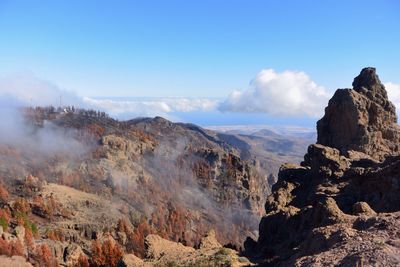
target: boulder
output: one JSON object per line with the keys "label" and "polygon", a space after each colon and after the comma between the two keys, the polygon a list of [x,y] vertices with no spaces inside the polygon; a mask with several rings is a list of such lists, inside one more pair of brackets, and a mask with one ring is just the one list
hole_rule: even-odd
{"label": "boulder", "polygon": [[215,235],[215,231],[214,230],[210,230],[206,236],[202,239],[200,245],[200,249],[212,249],[221,248],[222,246],[217,240]]}
{"label": "boulder", "polygon": [[363,202],[356,202],[353,206],[353,214],[356,215],[367,215],[372,216],[376,215],[376,212],[367,204],[369,203]]}
{"label": "boulder", "polygon": [[65,248],[64,252],[64,256],[63,256],[66,266],[70,267],[77,266],[78,262],[79,264],[79,257],[80,259],[81,255],[85,255],[81,247],[76,244],[74,244],[72,243]]}
{"label": "boulder", "polygon": [[144,261],[133,254],[125,254],[122,258],[118,264],[118,267],[139,267],[150,266],[144,262]]}

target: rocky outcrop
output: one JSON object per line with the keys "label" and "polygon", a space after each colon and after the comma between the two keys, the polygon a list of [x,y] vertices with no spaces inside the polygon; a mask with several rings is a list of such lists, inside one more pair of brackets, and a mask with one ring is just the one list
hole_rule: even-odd
{"label": "rocky outcrop", "polygon": [[387,266],[398,266],[400,262],[398,256],[400,252],[400,222],[398,214],[400,210],[400,156],[396,156],[398,152],[398,129],[394,106],[388,100],[385,90],[373,68],[365,68],[353,83],[354,89],[339,89],[330,101],[324,117],[318,122],[318,144],[310,145],[301,165],[286,164],[281,167],[278,180],[265,204],[266,215],[262,219],[259,226],[259,239],[255,241],[249,238],[245,243],[246,253],[256,261],[267,266],[329,266],[333,265],[360,266],[373,266],[377,263]]}
{"label": "rocky outcrop", "polygon": [[356,202],[353,206],[352,211],[353,209],[353,214],[356,215],[364,214],[368,216],[372,216],[377,214],[376,213],[368,204],[369,203],[363,202]]}
{"label": "rocky outcrop", "polygon": [[193,266],[230,266],[234,267],[247,266],[253,265],[245,258],[239,256],[237,252],[231,249],[225,248],[216,240],[214,231],[212,231],[202,239],[200,249],[195,249],[191,247],[187,247],[180,243],[171,242],[156,235],[147,235],[146,242],[147,251],[145,259],[140,259],[131,254],[125,255],[121,260],[119,266],[128,267],[142,267]]}
{"label": "rocky outcrop", "polygon": [[118,264],[118,267],[142,267],[149,266],[143,260],[133,254],[128,254],[124,255]]}
{"label": "rocky outcrop", "polygon": [[116,161],[119,160],[133,160],[147,151],[154,151],[155,143],[148,140],[143,141],[136,137],[126,138],[112,134],[102,137],[100,142],[102,146],[101,148],[103,153],[102,157],[103,156],[108,159]]}
{"label": "rocky outcrop", "polygon": [[0,257],[0,266],[15,267],[32,267],[33,265],[27,261],[24,257],[20,256],[16,256],[8,257],[3,255],[1,256]]}
{"label": "rocky outcrop", "polygon": [[353,89],[338,89],[330,101],[325,111],[324,117],[317,123],[318,137],[317,143],[338,149],[341,153],[345,154],[349,151],[353,150],[362,152],[377,160],[383,160],[386,156],[391,155],[399,154],[400,127],[397,124],[397,118],[394,105],[389,100],[384,86],[380,81],[378,76],[374,68],[366,68],[361,71],[360,75],[355,78],[353,84]]}
{"label": "rocky outcrop", "polygon": [[193,252],[194,248],[185,246],[180,243],[176,243],[162,238],[157,235],[148,235],[145,240],[145,244],[147,249],[146,254],[146,258],[151,258],[155,260],[159,260],[167,255],[176,259],[182,256],[182,254],[189,254]]}
{"label": "rocky outcrop", "polygon": [[81,247],[76,244],[69,244],[65,249],[63,255],[63,261],[65,262],[66,266],[72,267],[77,266],[79,266],[79,260],[82,255],[85,255]]}

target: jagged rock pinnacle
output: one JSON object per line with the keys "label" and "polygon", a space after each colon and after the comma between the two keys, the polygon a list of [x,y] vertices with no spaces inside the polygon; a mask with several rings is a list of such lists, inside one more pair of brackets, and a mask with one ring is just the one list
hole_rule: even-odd
{"label": "jagged rock pinnacle", "polygon": [[[400,255],[400,244],[392,247],[398,251],[385,253],[383,249],[375,249],[375,244],[366,241],[382,236],[391,238],[391,233],[400,231],[400,196],[399,192],[400,178],[399,171],[400,167],[399,144],[400,132],[393,104],[389,101],[384,87],[377,76],[374,68],[365,68],[354,80],[352,89],[338,89],[327,106],[324,117],[317,123],[318,137],[318,144],[310,145],[301,165],[285,164],[280,169],[278,179],[265,203],[265,215],[261,220],[259,227],[259,237],[257,242],[248,237],[245,243],[245,254],[268,266],[355,266],[360,265],[373,266],[378,262],[386,266],[399,266],[400,259],[393,259],[392,254]],[[365,255],[357,249],[364,245]],[[371,236],[365,237],[367,231]]]}
{"label": "jagged rock pinnacle", "polygon": [[359,75],[354,80],[352,84],[353,88],[358,91],[360,90],[358,89],[363,87],[369,89],[373,88],[378,85],[379,87],[381,84],[380,79],[376,73],[376,69],[372,67],[363,68]]}
{"label": "jagged rock pinnacle", "polygon": [[377,160],[382,160],[388,155],[395,155],[399,154],[399,146],[400,132],[394,105],[389,100],[384,85],[381,83],[375,69],[370,67],[363,69],[359,75],[354,80],[353,85],[353,89],[338,89],[330,101],[325,111],[324,117],[317,123],[318,139],[317,143],[338,149],[345,155],[351,150],[364,153]]}

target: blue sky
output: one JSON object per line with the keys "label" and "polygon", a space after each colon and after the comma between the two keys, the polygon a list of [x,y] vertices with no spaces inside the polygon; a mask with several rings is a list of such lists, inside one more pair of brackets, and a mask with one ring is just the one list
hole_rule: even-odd
{"label": "blue sky", "polygon": [[245,0],[214,1],[209,0],[195,1],[181,0],[104,1],[35,1],[0,0],[0,76],[27,72],[53,83],[62,88],[76,92],[79,96],[98,97],[169,97],[173,96],[226,98],[235,90],[247,90],[250,82],[264,69],[272,69],[278,73],[286,71],[302,71],[315,83],[330,92],[339,87],[349,87],[354,78],[364,66],[376,66],[383,81],[400,85],[400,1],[337,1],[281,0],[277,1]]}

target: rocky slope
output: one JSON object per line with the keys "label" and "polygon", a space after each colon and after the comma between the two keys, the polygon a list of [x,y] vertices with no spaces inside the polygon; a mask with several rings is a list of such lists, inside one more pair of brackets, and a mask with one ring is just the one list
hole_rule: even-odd
{"label": "rocky slope", "polygon": [[[263,208],[269,189],[268,181],[251,159],[242,159],[240,148],[228,143],[215,133],[190,124],[173,123],[159,117],[138,119],[121,122],[108,118],[105,114],[93,111],[71,109],[57,110],[50,108],[25,109],[25,118],[30,127],[24,125],[25,135],[16,135],[0,145],[0,191],[7,195],[0,203],[0,223],[4,232],[0,242],[0,254],[25,256],[32,264],[48,259],[48,267],[56,263],[69,266],[86,261],[93,266],[116,265],[116,259],[108,258],[103,254],[112,253],[116,257],[126,253],[146,257],[145,237],[150,234],[156,234],[165,239],[191,247],[198,246],[206,233],[214,229],[219,242],[232,248],[240,248],[247,235],[257,237],[257,224],[263,213]],[[16,232],[17,226],[29,233],[20,235],[20,244]]]}
{"label": "rocky slope", "polygon": [[268,185],[272,186],[276,181],[280,166],[286,162],[301,163],[304,154],[307,150],[307,146],[311,143],[315,142],[315,139],[302,137],[287,136],[281,135],[269,130],[264,129],[249,134],[217,133],[218,138],[226,142],[239,149],[241,158],[253,162],[256,170],[268,180]]}
{"label": "rocky slope", "polygon": [[400,266],[400,174],[400,159],[398,155],[399,141],[399,130],[394,106],[388,99],[385,90],[373,68],[365,68],[354,80],[352,89],[338,89],[334,95],[325,111],[325,116],[317,123],[318,135],[318,143],[310,146],[301,165],[289,164],[283,165],[279,173],[279,178],[265,204],[266,216],[263,217],[259,226],[259,239],[255,241],[249,238],[245,244],[247,254],[262,265],[273,266]]}
{"label": "rocky slope", "polygon": [[247,258],[239,256],[237,251],[227,248],[225,248],[216,240],[214,231],[210,231],[201,241],[199,248],[197,249],[185,246],[180,243],[171,242],[156,235],[148,235],[145,240],[147,249],[146,254],[146,258],[143,260],[138,258],[134,255],[130,254],[125,255],[120,262],[120,266],[125,267],[153,267],[157,266],[161,267],[174,266],[227,266],[237,267],[244,266],[250,266],[252,265]]}

